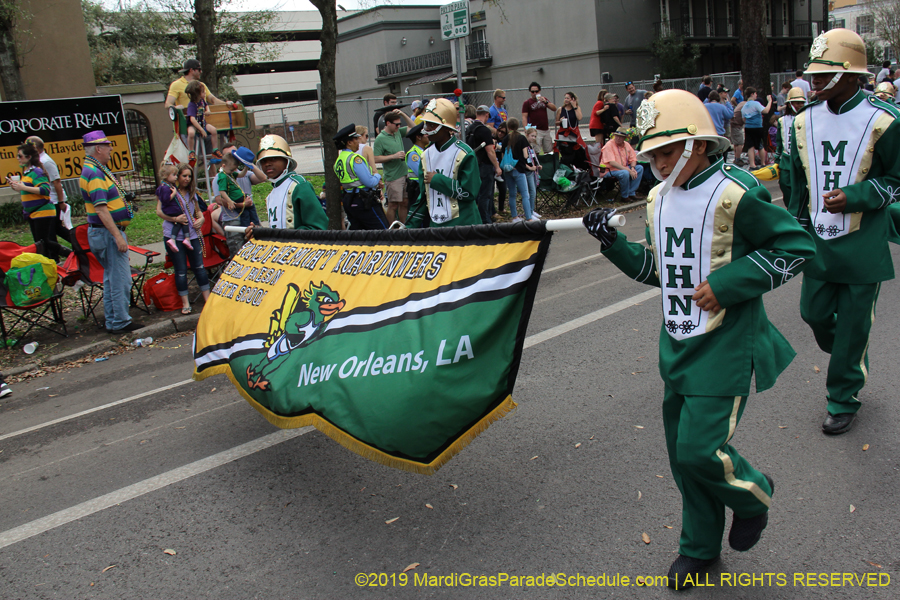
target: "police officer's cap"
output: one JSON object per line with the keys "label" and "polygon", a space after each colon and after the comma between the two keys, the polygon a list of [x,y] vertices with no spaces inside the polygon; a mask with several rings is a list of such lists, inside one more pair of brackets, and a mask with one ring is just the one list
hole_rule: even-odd
{"label": "police officer's cap", "polygon": [[406,137],[414,142],[418,136],[423,135],[424,123],[420,123],[412,128],[407,133]]}
{"label": "police officer's cap", "polygon": [[361,137],[356,131],[356,126],[353,122],[337,132],[333,137],[333,141],[338,142],[345,142],[350,140],[354,138]]}

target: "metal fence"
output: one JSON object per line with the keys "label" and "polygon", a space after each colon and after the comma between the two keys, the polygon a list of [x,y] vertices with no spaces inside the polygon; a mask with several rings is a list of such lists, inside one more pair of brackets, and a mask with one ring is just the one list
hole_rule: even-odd
{"label": "metal fence", "polygon": [[[282,135],[292,146],[292,151],[298,162],[298,173],[323,173],[321,141],[318,124],[319,116],[318,103],[313,101],[269,109],[253,110],[259,138],[268,133]],[[626,85],[633,82],[637,88],[649,91],[653,89],[654,80],[636,80],[632,82],[615,82],[607,84],[598,84],[542,87],[541,93],[557,106],[562,106],[565,93],[570,92],[575,94],[584,115],[579,124],[585,139],[591,138],[588,131],[589,113],[602,89],[619,96],[620,103],[627,96]],[[339,126],[351,123],[368,126],[370,135],[374,135],[374,111],[384,105],[381,97],[337,101]],[[531,97],[528,88],[509,88],[504,90],[506,94],[505,104],[510,117],[521,118],[521,108],[524,102]],[[680,89],[697,93],[702,77],[687,78],[662,80],[662,89]],[[465,104],[489,106],[493,104],[493,90],[465,92],[462,98]],[[737,87],[741,76],[739,72],[711,74],[714,84],[722,83],[732,93]],[[436,97],[456,98],[449,94],[398,95],[398,103],[408,106],[415,100],[426,101]],[[794,72],[782,72],[769,75],[773,93],[777,93],[782,83],[794,79]],[[411,113],[407,107],[404,112]],[[552,118],[550,125],[555,126]]]}

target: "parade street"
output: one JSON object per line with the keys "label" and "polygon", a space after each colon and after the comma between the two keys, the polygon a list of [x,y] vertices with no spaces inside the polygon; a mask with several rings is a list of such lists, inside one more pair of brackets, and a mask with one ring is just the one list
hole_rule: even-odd
{"label": "parade street", "polygon": [[[678,550],[681,499],[670,472],[662,428],[663,385],[657,369],[660,304],[658,290],[632,281],[600,255],[599,242],[582,231],[555,233],[536,299],[513,397],[519,407],[485,431],[432,477],[382,467],[349,451],[314,429],[278,430],[261,417],[223,376],[192,382],[191,335],[17,384],[0,406],[0,598],[124,599],[615,598],[674,598],[677,594],[652,577],[665,575]],[[830,438],[821,434],[828,356],[818,349],[799,313],[800,277],[764,297],[769,317],[798,353],[772,390],[751,395],[732,444],[776,483],[768,526],[756,548],[741,554],[726,547],[704,586],[683,593],[693,599],[900,598],[896,486],[900,448],[900,367],[896,358],[900,327],[900,283],[885,281],[869,346],[870,368],[858,418],[851,432]],[[631,240],[643,239],[645,210],[630,213],[624,231]],[[900,247],[890,246],[896,264],[900,259]]]}

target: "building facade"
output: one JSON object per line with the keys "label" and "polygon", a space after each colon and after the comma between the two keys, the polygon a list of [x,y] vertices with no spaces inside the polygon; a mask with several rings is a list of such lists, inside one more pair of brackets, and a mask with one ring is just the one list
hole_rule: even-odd
{"label": "building facade", "polygon": [[[562,4],[529,0],[498,3],[473,0],[469,3],[471,32],[465,40],[467,89],[524,88],[533,80],[544,86],[569,85],[596,85],[602,83],[652,79],[658,71],[649,48],[657,37],[668,34],[681,36],[685,43],[698,44],[702,54],[695,74],[740,71],[739,37],[740,33],[739,0],[635,0],[627,3],[610,0],[570,0]],[[442,41],[438,6],[383,6],[346,16],[338,20],[337,90],[339,99],[376,98],[387,92],[403,95],[434,95],[450,93],[457,86],[452,67],[450,43]],[[813,38],[825,28],[827,7],[821,0],[769,0],[766,4],[771,72],[794,70],[804,64]]]}

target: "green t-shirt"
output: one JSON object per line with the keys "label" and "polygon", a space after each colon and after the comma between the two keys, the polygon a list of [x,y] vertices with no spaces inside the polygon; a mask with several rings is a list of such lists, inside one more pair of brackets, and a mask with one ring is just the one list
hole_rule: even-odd
{"label": "green t-shirt", "polygon": [[[384,131],[380,132],[376,138],[373,149],[375,156],[385,156],[404,151],[403,140],[407,133],[408,127],[400,127],[397,133],[390,135]],[[400,179],[405,178],[407,171],[406,163],[404,158],[389,160],[382,164],[385,182],[389,182]]]}

